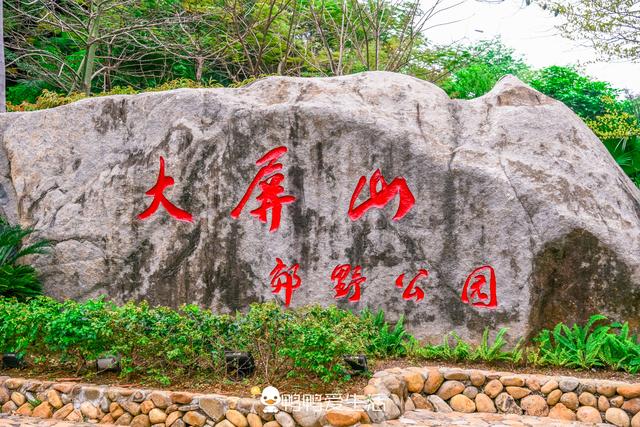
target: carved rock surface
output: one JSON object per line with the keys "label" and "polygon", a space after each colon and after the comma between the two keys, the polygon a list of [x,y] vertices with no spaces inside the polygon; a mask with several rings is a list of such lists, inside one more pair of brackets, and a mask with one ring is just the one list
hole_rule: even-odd
{"label": "carved rock surface", "polygon": [[[561,321],[570,324],[597,312],[638,323],[640,316],[640,194],[591,131],[564,105],[538,93],[511,76],[502,79],[488,95],[472,100],[450,100],[442,90],[418,79],[397,74],[378,72],[334,78],[268,78],[239,89],[193,89],[88,99],[54,109],[0,115],[0,212],[14,222],[37,228],[42,236],[55,242],[51,254],[33,260],[42,273],[46,292],[54,297],[82,299],[105,294],[119,302],[132,299],[176,307],[183,303],[198,303],[218,311],[244,309],[252,302],[285,297],[272,294],[269,275],[279,257],[289,266],[298,263],[302,286],[293,293],[292,306],[335,301],[331,273],[338,264],[360,265],[367,280],[355,310],[368,306],[381,308],[393,318],[405,313],[409,328],[420,337],[436,339],[453,328],[467,338],[478,338],[486,324],[528,334]],[[296,201],[283,205],[280,227],[274,232],[249,212],[257,208],[258,186],[237,219],[230,216],[261,167],[255,162],[270,150],[283,146],[289,150],[278,160],[282,165],[284,195],[293,195]],[[396,222],[397,195],[385,208],[372,208],[355,221],[348,216],[350,201],[361,176],[367,180],[355,207],[369,198],[369,179],[378,168],[389,185],[397,177],[405,178],[416,204]],[[498,310],[483,310],[460,302],[464,282],[473,269],[490,264],[495,270]],[[170,201],[193,215],[193,223],[176,221],[162,206],[146,221],[136,218],[153,200],[144,194],[156,183],[161,155],[165,160],[165,173],[176,181],[163,192]],[[416,282],[426,293],[422,302],[405,301],[394,281],[405,272],[404,287],[421,269],[428,269],[429,276]]]}

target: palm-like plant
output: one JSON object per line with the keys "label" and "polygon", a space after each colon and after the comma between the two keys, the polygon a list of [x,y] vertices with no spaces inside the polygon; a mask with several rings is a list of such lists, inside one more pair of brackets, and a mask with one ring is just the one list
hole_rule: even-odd
{"label": "palm-like plant", "polygon": [[0,296],[9,297],[15,297],[21,300],[42,294],[42,288],[35,269],[32,265],[19,263],[20,259],[29,255],[46,253],[46,248],[51,244],[46,240],[39,240],[29,245],[23,245],[23,240],[31,234],[34,230],[30,228],[23,228],[19,225],[10,225],[4,218],[0,217]]}

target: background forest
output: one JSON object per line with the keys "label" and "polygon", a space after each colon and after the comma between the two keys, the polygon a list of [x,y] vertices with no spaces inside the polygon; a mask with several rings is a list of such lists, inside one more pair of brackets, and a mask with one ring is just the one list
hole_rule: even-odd
{"label": "background forest", "polygon": [[[554,66],[535,70],[497,38],[473,44],[435,45],[426,36],[430,30],[446,31],[446,25],[438,20],[439,15],[454,7],[464,7],[463,2],[440,0],[427,2],[416,0],[4,0],[4,47],[6,66],[6,98],[8,111],[25,111],[58,106],[83,97],[188,87],[240,86],[266,75],[309,76],[330,76],[377,70],[406,73],[439,85],[453,98],[472,98],[485,94],[504,74],[514,74],[538,90],[565,103],[589,125],[634,182],[640,187],[640,98],[582,74],[579,68]],[[640,12],[635,11],[636,2],[618,0],[606,3],[606,10],[602,10],[602,2],[582,0],[534,4],[526,7],[544,7],[551,13],[566,15],[566,25],[561,29],[567,36],[588,39],[605,56],[637,60],[640,36]]]}

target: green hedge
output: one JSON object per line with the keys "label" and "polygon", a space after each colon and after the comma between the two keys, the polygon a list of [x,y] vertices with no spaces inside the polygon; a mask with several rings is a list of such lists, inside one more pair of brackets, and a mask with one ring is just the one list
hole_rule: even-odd
{"label": "green hedge", "polygon": [[640,371],[640,346],[637,336],[630,334],[629,324],[607,323],[605,316],[594,316],[586,325],[569,327],[559,323],[553,330],[543,330],[526,348],[521,341],[510,349],[505,339],[506,329],[501,329],[492,340],[487,328],[479,345],[469,344],[454,333],[446,335],[442,344],[422,344],[405,331],[402,319],[394,325],[387,323],[382,312],[374,314],[366,310],[358,314],[333,307],[310,306],[298,309],[285,309],[273,303],[253,304],[246,314],[220,315],[193,305],[186,305],[177,310],[131,302],[121,306],[99,299],[80,303],[72,301],[59,302],[47,297],[38,297],[25,302],[0,297],[0,352],[28,353],[30,363],[52,369],[80,372],[87,362],[103,355],[121,354],[122,375],[146,377],[167,385],[174,377],[204,373],[210,381],[219,381],[225,377],[224,350],[250,351],[255,360],[257,377],[272,384],[290,377],[327,381],[350,378],[341,358],[350,354],[365,354],[374,359],[405,357],[422,360],[501,363],[512,365],[556,366],[581,369],[604,368],[636,373]]}
{"label": "green hedge", "polygon": [[87,361],[108,354],[121,354],[123,373],[149,375],[163,382],[168,382],[168,376],[204,372],[215,377],[224,375],[224,350],[250,351],[256,362],[257,374],[272,382],[289,375],[312,377],[325,381],[349,377],[342,361],[343,355],[364,353],[371,356],[392,357],[404,354],[407,337],[401,322],[395,327],[389,327],[380,311],[376,316],[366,311],[359,315],[334,307],[324,308],[313,306],[295,310],[286,310],[273,303],[254,304],[246,314],[218,315],[194,305],[187,305],[175,310],[164,307],[151,307],[146,303],[128,303],[121,306],[99,299],[81,303],[69,300],[62,303],[47,297],[39,297],[22,304],[14,299],[0,298],[0,352],[24,352],[32,356],[31,362],[80,371]]}

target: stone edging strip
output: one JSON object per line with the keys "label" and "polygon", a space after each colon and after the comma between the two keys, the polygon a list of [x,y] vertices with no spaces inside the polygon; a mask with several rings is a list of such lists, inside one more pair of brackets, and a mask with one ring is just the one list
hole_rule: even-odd
{"label": "stone edging strip", "polygon": [[218,427],[316,427],[325,426],[342,427],[382,422],[399,418],[405,412],[420,409],[438,412],[473,412],[519,414],[595,423],[608,422],[617,426],[640,427],[640,384],[611,381],[487,371],[429,367],[392,368],[376,372],[370,380],[362,395],[312,406],[284,402],[278,405],[279,413],[265,413],[265,406],[257,399],[208,394],[137,389],[66,382],[39,381],[0,376],[0,405],[3,413],[71,421],[149,427],[213,426]]}
{"label": "stone edging strip", "polygon": [[523,374],[504,372],[442,368],[392,368],[376,372],[370,380],[364,391],[365,395],[386,395],[400,412],[422,409],[438,412],[487,413],[501,413],[533,416],[591,423],[607,422],[620,427],[640,427],[640,383],[631,384],[625,382]]}

